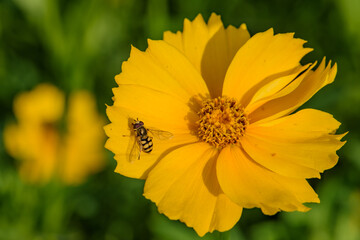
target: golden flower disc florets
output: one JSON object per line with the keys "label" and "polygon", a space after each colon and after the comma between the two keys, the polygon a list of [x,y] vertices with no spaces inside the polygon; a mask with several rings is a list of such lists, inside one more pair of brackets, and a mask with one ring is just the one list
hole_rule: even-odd
{"label": "golden flower disc florets", "polygon": [[248,120],[244,112],[243,107],[234,99],[226,97],[217,97],[219,98],[204,100],[202,104],[202,109],[198,113],[199,117],[198,126],[198,137],[203,141],[209,143],[217,148],[223,148],[230,144],[239,144],[241,138],[244,134],[248,124]]}

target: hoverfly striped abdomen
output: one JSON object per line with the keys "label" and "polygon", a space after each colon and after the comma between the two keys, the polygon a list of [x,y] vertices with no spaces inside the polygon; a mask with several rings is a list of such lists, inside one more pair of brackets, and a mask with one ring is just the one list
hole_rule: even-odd
{"label": "hoverfly striped abdomen", "polygon": [[148,136],[142,138],[140,138],[140,142],[142,146],[142,150],[147,153],[150,153],[152,151],[153,147],[153,145],[152,138]]}
{"label": "hoverfly striped abdomen", "polygon": [[135,132],[136,130],[136,135],[138,139],[138,143],[141,145],[140,149],[145,152],[148,153],[150,153],[151,152],[153,148],[153,144],[152,139],[149,135],[148,137],[147,129],[144,127],[144,123],[141,121],[137,121],[133,124],[133,128]]}
{"label": "hoverfly striped abdomen", "polygon": [[[173,134],[169,132],[156,129],[147,128],[145,127],[143,122],[137,119],[132,123],[132,126],[134,143],[130,145],[132,146],[130,152],[129,157],[129,161],[132,162],[137,159],[138,159],[139,161],[141,152],[149,153],[152,152],[153,148],[153,140],[152,136],[156,138],[158,140],[167,140],[172,138]],[[151,135],[150,137],[148,134],[149,132]]]}

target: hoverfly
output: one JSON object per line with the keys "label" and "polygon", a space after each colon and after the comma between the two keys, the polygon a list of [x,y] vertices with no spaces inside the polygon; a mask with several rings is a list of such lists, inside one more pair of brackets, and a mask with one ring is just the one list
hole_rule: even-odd
{"label": "hoverfly", "polygon": [[[145,127],[144,122],[141,121],[137,119],[132,123],[132,129],[134,134],[131,134],[132,139],[133,143],[131,143],[131,150],[129,156],[129,161],[132,162],[137,159],[138,161],[140,158],[141,152],[150,153],[153,149],[153,140],[152,142],[153,137],[159,140],[167,140],[172,138],[173,134],[169,132]],[[153,136],[149,136],[149,132],[151,135]]]}

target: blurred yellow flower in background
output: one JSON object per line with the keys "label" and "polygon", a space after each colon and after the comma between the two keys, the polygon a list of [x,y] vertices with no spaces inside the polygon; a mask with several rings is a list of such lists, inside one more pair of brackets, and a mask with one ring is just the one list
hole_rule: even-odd
{"label": "blurred yellow flower in background", "polygon": [[[40,84],[32,91],[19,94],[14,101],[14,112],[17,119],[17,123],[7,125],[4,131],[4,138],[5,146],[10,155],[19,160],[19,171],[22,178],[27,181],[34,183],[47,182],[54,177],[60,178],[64,183],[72,185],[84,182],[87,176],[102,169],[105,164],[102,148],[102,144],[104,139],[102,128],[104,121],[101,116],[97,113],[95,100],[91,93],[84,91],[80,91],[70,94],[67,106],[67,111],[65,111],[65,97],[63,93],[55,87],[49,84]],[[62,131],[64,125],[66,130]]]}
{"label": "blurred yellow flower in background", "polygon": [[[339,140],[345,135],[334,135],[340,124],[328,113],[312,109],[304,109],[289,115],[307,101],[320,89],[334,80],[337,70],[337,66],[326,65],[324,59],[314,71],[316,63],[303,66],[299,60],[312,49],[303,47],[304,40],[294,38],[292,33],[274,34],[272,29],[250,36],[244,24],[237,28],[230,26],[225,29],[219,15],[212,14],[207,24],[199,14],[192,23],[185,18],[183,32],[164,32],[164,40],[156,41],[149,40],[145,53],[133,47],[128,60],[122,64],[122,73],[115,77],[118,87],[114,89],[114,104],[106,109],[111,123],[104,128],[109,138],[105,146],[114,153],[117,164],[115,171],[128,177],[146,179],[144,196],[156,203],[159,210],[171,219],[178,219],[194,229],[201,236],[214,230],[225,231],[233,227],[239,219],[243,208],[260,208],[264,214],[272,215],[280,211],[306,211],[310,209],[302,204],[308,202],[319,202],[319,198],[305,179],[320,178],[320,173],[334,166],[338,159],[336,152],[344,143]],[[149,153],[141,152],[139,161],[128,161],[135,133],[132,124],[134,119],[140,119],[147,126],[173,133],[173,139],[161,141],[149,132],[153,142],[153,151]],[[139,141],[139,152],[143,143]]]}

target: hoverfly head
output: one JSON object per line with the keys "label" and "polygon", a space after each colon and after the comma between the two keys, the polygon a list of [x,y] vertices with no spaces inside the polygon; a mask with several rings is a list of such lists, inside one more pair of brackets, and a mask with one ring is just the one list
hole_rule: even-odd
{"label": "hoverfly head", "polygon": [[133,124],[133,128],[136,129],[140,128],[140,127],[144,126],[144,123],[142,121],[138,121],[138,120],[134,123]]}

